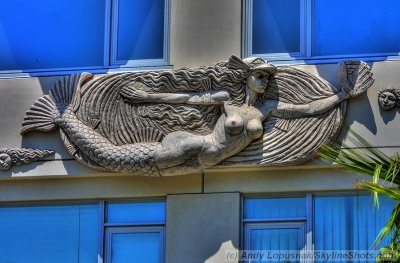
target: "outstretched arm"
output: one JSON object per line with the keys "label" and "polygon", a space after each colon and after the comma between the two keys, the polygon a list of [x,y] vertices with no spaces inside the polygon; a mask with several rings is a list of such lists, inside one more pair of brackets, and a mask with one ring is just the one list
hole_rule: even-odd
{"label": "outstretched arm", "polygon": [[268,114],[268,112],[274,116],[282,118],[294,118],[308,116],[312,116],[324,113],[331,109],[341,102],[350,96],[343,91],[326,98],[313,101],[309,103],[305,104],[293,104],[285,103],[274,100],[269,100],[262,106],[265,107],[262,111]]}
{"label": "outstretched arm", "polygon": [[123,88],[120,93],[121,97],[128,101],[132,103],[147,103],[151,102],[160,103],[179,104],[181,103],[185,104],[204,105],[210,105],[223,104],[223,102],[228,101],[230,97],[228,91],[218,91],[196,92],[189,92],[167,93],[149,93],[143,90]]}

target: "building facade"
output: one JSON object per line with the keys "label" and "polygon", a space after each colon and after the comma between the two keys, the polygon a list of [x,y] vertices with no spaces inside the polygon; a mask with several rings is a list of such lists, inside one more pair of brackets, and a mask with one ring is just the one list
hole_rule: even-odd
{"label": "building facade", "polygon": [[[280,167],[262,165],[234,167],[218,166],[188,175],[153,178],[97,171],[83,165],[70,156],[61,141],[58,132],[19,135],[25,113],[37,98],[48,93],[52,86],[66,74],[88,70],[97,74],[110,74],[114,71],[133,70],[193,68],[225,61],[233,54],[241,57],[260,56],[277,65],[290,64],[322,77],[335,86],[339,86],[339,61],[349,58],[367,60],[375,78],[373,86],[364,94],[348,101],[345,123],[375,146],[390,155],[399,151],[398,137],[400,124],[398,110],[384,111],[378,107],[378,93],[381,88],[396,87],[400,81],[398,54],[400,50],[400,32],[396,26],[400,5],[394,0],[378,6],[372,1],[355,1],[346,9],[343,5],[346,1],[296,0],[275,1],[271,0],[212,0],[190,1],[185,0],[131,1],[104,0],[100,1],[62,1],[56,5],[44,1],[33,5],[21,0],[5,5],[0,20],[0,60],[0,148],[33,148],[55,150],[55,156],[0,172],[0,262],[240,262],[264,262],[254,254],[255,260],[237,253],[238,249],[265,252],[318,250],[323,251],[364,251],[370,249],[393,206],[391,200],[382,200],[380,209],[374,211],[370,194],[357,189],[353,183],[369,178],[349,173],[337,166],[315,159],[300,165]],[[347,133],[342,130],[338,136],[346,143],[352,144]],[[34,17],[36,11],[42,16]]]}

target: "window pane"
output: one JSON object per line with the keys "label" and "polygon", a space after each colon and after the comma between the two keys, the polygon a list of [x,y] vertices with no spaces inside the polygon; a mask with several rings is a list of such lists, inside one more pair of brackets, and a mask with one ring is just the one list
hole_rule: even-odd
{"label": "window pane", "polygon": [[105,14],[105,0],[82,0],[78,1],[62,0],[38,0],[32,1],[18,0],[3,1],[0,10],[0,70],[21,70],[55,68],[98,66],[103,66],[104,62]]}
{"label": "window pane", "polygon": [[251,231],[251,249],[258,250],[297,250],[302,249],[298,243],[299,239],[300,232],[299,234],[300,229],[257,229]]}
{"label": "window pane", "polygon": [[396,0],[375,1],[369,0],[334,0],[314,0],[314,55],[320,56],[325,55],[341,55],[356,54],[379,53],[398,53],[400,50],[400,18],[399,14],[400,8],[400,2]]}
{"label": "window pane", "polygon": [[160,222],[165,222],[165,202],[137,202],[135,203],[109,203],[107,213],[107,223],[137,223]]}
{"label": "window pane", "polygon": [[130,0],[119,0],[118,9],[117,51],[117,55],[116,57],[118,61],[125,60],[154,59],[159,59],[163,58],[164,37],[164,0],[138,0],[134,1]]}
{"label": "window pane", "polygon": [[369,196],[335,196],[333,197],[315,197],[314,219],[315,247],[316,250],[366,250],[370,249],[381,229],[385,224],[394,206],[394,200],[386,198],[381,198],[379,210],[373,207],[373,197]]}
{"label": "window pane", "polygon": [[160,263],[161,247],[161,236],[160,232],[146,232],[142,233],[138,232],[139,233],[124,233],[112,234],[111,257],[111,262],[114,263],[137,262]]}
{"label": "window pane", "polygon": [[279,218],[302,217],[306,217],[306,205],[305,198],[298,197],[300,198],[251,198],[245,199],[244,206],[244,218],[247,219],[273,218]]}
{"label": "window pane", "polygon": [[6,207],[0,208],[0,262],[9,262],[52,263],[56,262],[60,263],[81,262],[97,262],[98,250],[98,205],[71,205],[66,206],[42,206],[20,207]]}
{"label": "window pane", "polygon": [[253,42],[252,50],[253,54],[278,53],[289,53],[300,52],[300,0],[253,0]]}

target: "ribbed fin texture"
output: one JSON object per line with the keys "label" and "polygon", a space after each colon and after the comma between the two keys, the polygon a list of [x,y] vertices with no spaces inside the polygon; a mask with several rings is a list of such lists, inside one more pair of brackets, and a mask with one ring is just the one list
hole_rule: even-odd
{"label": "ribbed fin texture", "polygon": [[37,100],[26,113],[22,126],[21,131],[21,135],[25,134],[31,131],[38,131],[47,132],[55,129],[56,127],[54,121],[58,111],[56,106],[54,102],[50,96],[46,95]]}
{"label": "ribbed fin texture", "polygon": [[36,131],[47,132],[56,129],[55,120],[60,117],[66,108],[71,104],[74,111],[78,110],[80,103],[80,87],[85,83],[92,78],[92,74],[88,73],[81,73],[67,76],[56,82],[56,83],[50,91],[50,95],[45,95],[37,100],[26,113],[21,130],[21,135],[25,134],[32,131]]}
{"label": "ribbed fin texture", "polygon": [[93,75],[90,73],[81,73],[79,74],[75,74],[65,77],[57,82],[54,86],[50,91],[50,96],[54,101],[56,105],[62,108],[63,106],[65,107],[70,104],[72,104],[72,108],[75,113],[80,106],[80,102],[81,94],[80,89],[82,85],[92,78]]}
{"label": "ribbed fin texture", "polygon": [[366,91],[370,87],[371,87],[374,82],[373,74],[370,68],[367,63],[362,61],[356,60],[348,60],[340,64],[340,81],[342,89],[344,90],[353,97],[357,96]]}

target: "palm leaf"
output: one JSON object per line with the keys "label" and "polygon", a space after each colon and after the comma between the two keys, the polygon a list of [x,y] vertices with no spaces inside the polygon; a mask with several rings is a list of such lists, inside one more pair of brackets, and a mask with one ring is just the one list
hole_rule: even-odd
{"label": "palm leaf", "polygon": [[343,166],[349,171],[355,172],[371,176],[373,181],[365,181],[355,184],[361,188],[374,192],[374,204],[379,207],[378,198],[378,194],[387,196],[397,201],[396,205],[392,212],[390,217],[385,225],[381,230],[374,243],[376,247],[389,233],[393,234],[391,238],[391,247],[399,246],[400,238],[400,191],[398,187],[394,188],[393,185],[385,186],[379,184],[379,179],[398,185],[400,185],[400,158],[399,154],[390,157],[378,149],[374,147],[345,124],[345,128],[349,131],[349,140],[356,146],[351,146],[344,144],[335,138],[331,138],[330,145],[323,145],[320,150],[319,155],[322,160],[329,162],[333,162]]}

